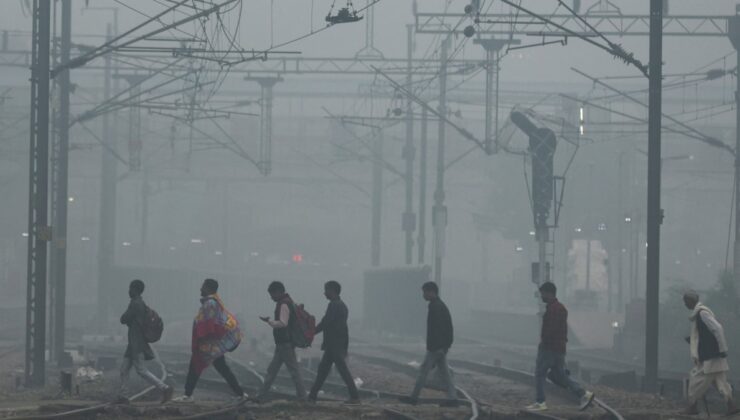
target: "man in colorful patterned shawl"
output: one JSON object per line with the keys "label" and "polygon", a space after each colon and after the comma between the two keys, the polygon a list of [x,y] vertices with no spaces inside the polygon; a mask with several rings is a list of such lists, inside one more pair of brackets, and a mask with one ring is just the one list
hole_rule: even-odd
{"label": "man in colorful patterned shawl", "polygon": [[187,402],[193,402],[192,395],[201,373],[211,364],[226,381],[234,393],[237,400],[246,399],[247,395],[243,390],[233,373],[226,363],[224,355],[236,349],[242,338],[242,334],[235,317],[226,309],[217,293],[218,289],[218,282],[213,279],[206,279],[201,288],[201,301],[202,305],[193,323],[192,336],[192,354],[185,386],[185,394],[174,401]]}

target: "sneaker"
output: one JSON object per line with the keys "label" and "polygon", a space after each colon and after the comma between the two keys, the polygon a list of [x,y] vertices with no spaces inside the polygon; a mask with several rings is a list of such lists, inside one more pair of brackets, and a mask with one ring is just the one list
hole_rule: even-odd
{"label": "sneaker", "polygon": [[182,403],[194,403],[195,401],[193,397],[191,396],[186,395],[182,395],[172,399],[173,402]]}
{"label": "sneaker", "polygon": [[536,402],[534,403],[529,405],[525,407],[525,410],[530,411],[544,411],[548,409],[546,402]]}
{"label": "sneaker", "polygon": [[401,396],[403,397],[399,397],[399,401],[402,403],[413,405],[417,405],[418,403],[418,398],[414,398],[409,396]]}
{"label": "sneaker", "polygon": [[163,390],[161,403],[163,404],[166,403],[172,399],[173,393],[173,387],[169,386],[168,386]]}
{"label": "sneaker", "polygon": [[232,398],[232,402],[238,403],[243,401],[247,401],[249,399],[249,395],[245,392],[243,392],[243,394],[239,396],[233,396]]}
{"label": "sneaker", "polygon": [[586,409],[591,405],[593,401],[595,396],[593,392],[587,391],[586,392],[581,398],[579,410],[580,409],[581,411]]}
{"label": "sneaker", "polygon": [[361,400],[358,398],[351,398],[343,402],[344,405],[361,405]]}

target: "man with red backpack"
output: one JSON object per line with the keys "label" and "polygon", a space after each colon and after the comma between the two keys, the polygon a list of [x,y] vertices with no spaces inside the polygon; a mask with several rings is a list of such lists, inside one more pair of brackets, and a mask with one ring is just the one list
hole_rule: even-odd
{"label": "man with red backpack", "polygon": [[238,402],[245,400],[248,396],[243,390],[235,376],[225,361],[225,353],[234,351],[241,342],[242,334],[236,319],[225,307],[217,293],[219,285],[215,279],[205,279],[201,288],[201,307],[193,322],[192,335],[192,354],[188,373],[186,379],[184,395],[174,400],[178,402],[193,402],[192,395],[200,375],[211,363],[219,374],[223,377],[234,393],[234,399]]}
{"label": "man with red backpack", "polygon": [[120,377],[121,381],[118,402],[128,402],[126,394],[130,371],[133,367],[138,375],[157,388],[162,391],[162,404],[171,399],[173,391],[172,387],[167,385],[149,371],[144,364],[144,360],[154,360],[154,354],[145,335],[145,332],[149,310],[143,300],[142,295],[145,288],[143,281],[136,279],[130,282],[129,291],[130,303],[120,319],[121,324],[128,325],[128,341],[120,371]]}
{"label": "man with red backpack", "polygon": [[268,317],[260,317],[260,319],[269,325],[273,330],[273,336],[275,344],[274,356],[268,368],[262,388],[257,397],[258,402],[264,401],[283,363],[286,365],[294,383],[297,397],[302,400],[306,398],[306,392],[301,373],[297,360],[295,349],[297,339],[304,341],[304,337],[298,337],[299,333],[297,326],[296,307],[291,298],[285,290],[285,286],[280,281],[273,281],[268,288],[269,295],[276,303],[273,320]]}

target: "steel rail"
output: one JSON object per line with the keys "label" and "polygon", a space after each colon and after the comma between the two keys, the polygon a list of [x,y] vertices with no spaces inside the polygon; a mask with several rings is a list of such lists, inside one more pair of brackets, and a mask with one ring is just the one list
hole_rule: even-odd
{"label": "steel rail", "polygon": [[[497,376],[516,381],[521,383],[532,384],[534,380],[534,375],[530,373],[519,370],[489,365],[481,363],[462,360],[448,359],[451,365],[460,367],[491,376]],[[602,400],[595,398],[593,404],[604,410],[615,420],[624,420],[624,417],[615,409],[607,404]],[[378,345],[381,349],[410,357],[416,356],[415,354],[403,350],[397,349],[383,345]]]}
{"label": "steel rail", "polygon": [[[115,404],[111,402],[107,402],[105,403],[97,404],[90,406],[67,411],[49,414],[39,415],[21,416],[5,418],[4,420],[46,420],[68,418],[79,418],[78,416],[85,414],[91,414],[102,410]],[[166,379],[168,374],[165,365],[162,363],[157,351],[152,347],[155,356],[155,360],[160,367],[162,371],[160,378],[163,382]],[[153,390],[157,388],[153,386],[150,386],[129,398],[129,401],[139,399]]]}

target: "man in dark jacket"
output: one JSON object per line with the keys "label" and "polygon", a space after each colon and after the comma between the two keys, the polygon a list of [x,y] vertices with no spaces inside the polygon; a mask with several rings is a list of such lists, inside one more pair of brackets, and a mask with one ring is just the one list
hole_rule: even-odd
{"label": "man in dark jacket", "polygon": [[268,288],[268,292],[273,301],[276,302],[274,316],[272,320],[268,317],[259,318],[273,328],[273,336],[275,343],[275,349],[273,357],[266,374],[263,385],[257,396],[257,401],[260,402],[264,400],[272,385],[283,363],[286,365],[294,383],[297,397],[301,399],[306,399],[306,393],[300,369],[298,365],[295,349],[291,336],[291,331],[295,322],[293,302],[290,296],[286,293],[284,285],[278,281],[273,281]]}
{"label": "man in dark jacket", "polygon": [[352,404],[359,404],[360,400],[355,383],[346,363],[349,339],[347,320],[348,320],[348,308],[340,298],[341,286],[337,281],[328,281],[324,287],[324,295],[329,301],[326,313],[316,328],[316,333],[323,333],[323,342],[321,348],[324,352],[318,368],[317,376],[308,397],[309,401],[315,402],[319,391],[326,379],[333,365],[335,365],[341,377],[347,386],[350,399],[345,403]]}
{"label": "man in dark jacket", "polygon": [[551,282],[545,282],[539,289],[542,301],[546,303],[546,310],[542,318],[541,336],[536,363],[535,375],[536,387],[536,402],[525,408],[531,411],[542,411],[547,410],[544,391],[545,382],[547,378],[557,385],[568,389],[581,399],[581,410],[585,409],[592,403],[594,396],[593,392],[586,391],[565,372],[565,360],[567,337],[567,309],[558,300],[556,296],[556,285]]}
{"label": "man in dark jacket", "polygon": [[162,391],[162,403],[166,402],[171,399],[173,391],[172,387],[166,385],[146,368],[143,361],[154,359],[153,351],[144,336],[143,329],[147,314],[147,307],[142,298],[145,285],[141,280],[136,279],[131,282],[129,289],[130,302],[127,309],[121,317],[119,322],[128,326],[128,341],[120,371],[121,384],[119,394],[119,402],[127,402],[126,394],[130,370],[134,368],[139,375],[148,382]]}
{"label": "man in dark jacket", "polygon": [[446,305],[439,297],[438,286],[433,282],[427,282],[422,286],[423,298],[429,302],[427,322],[427,351],[424,361],[421,366],[415,386],[410,397],[402,397],[400,401],[412,404],[417,404],[420,393],[425,384],[429,372],[436,366],[443,381],[447,386],[448,401],[443,406],[457,406],[458,404],[456,388],[447,363],[447,354],[453,342],[453,327],[450,313]]}

